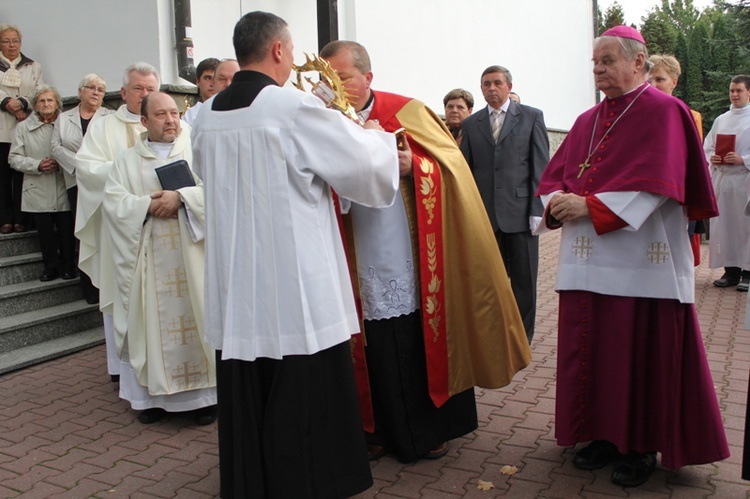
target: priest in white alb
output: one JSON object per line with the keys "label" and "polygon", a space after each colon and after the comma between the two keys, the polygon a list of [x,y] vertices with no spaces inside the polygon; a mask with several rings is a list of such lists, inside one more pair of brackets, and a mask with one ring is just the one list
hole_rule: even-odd
{"label": "priest in white alb", "polygon": [[[192,159],[189,125],[183,132],[177,106],[168,94],[157,92],[143,98],[141,122],[147,128],[134,147],[121,154],[115,161],[105,187],[102,211],[111,243],[116,288],[113,311],[117,349],[121,359],[120,397],[129,401],[134,409],[143,410],[138,419],[145,424],[156,422],[168,412],[192,411],[197,424],[210,424],[215,418],[216,393],[215,352],[203,342],[203,293],[204,261],[203,244],[204,198],[202,182],[189,169]],[[169,168],[181,167],[190,182],[172,186],[162,185],[166,180],[158,175],[156,169],[165,165]]]}
{"label": "priest in white alb", "polygon": [[709,256],[709,268],[725,268],[724,275],[713,283],[718,287],[736,287],[736,291],[747,292],[750,285],[750,218],[743,216],[748,197],[745,188],[745,183],[749,176],[750,162],[750,76],[738,75],[731,80],[729,91],[731,106],[729,111],[717,117],[704,141],[704,150],[710,165],[711,176],[720,215],[711,219],[710,225]]}
{"label": "priest in white alb", "polygon": [[236,24],[233,40],[240,68],[229,87],[205,103],[196,120],[192,135],[196,172],[206,184],[206,339],[217,351],[219,451],[221,498],[295,497],[349,497],[370,487],[372,482],[354,378],[350,339],[360,328],[331,191],[369,207],[393,204],[398,184],[398,157],[395,138],[373,123],[360,127],[324,105],[317,97],[281,86],[290,78],[293,42],[285,22],[271,13],[249,12]]}
{"label": "priest in white alb", "polygon": [[110,257],[111,252],[102,219],[100,210],[104,188],[114,160],[120,153],[133,146],[144,129],[140,121],[140,109],[142,97],[159,89],[159,75],[154,67],[146,63],[136,63],[126,68],[121,94],[125,103],[113,114],[92,124],[86,135],[76,156],[77,166],[76,174],[78,189],[78,202],[75,225],[75,235],[80,240],[79,259],[79,268],[91,278],[92,282],[100,291],[100,308],[104,316],[104,327],[107,352],[108,371],[114,381],[119,380],[120,362],[115,349],[112,319],[112,308],[114,289],[114,271]]}

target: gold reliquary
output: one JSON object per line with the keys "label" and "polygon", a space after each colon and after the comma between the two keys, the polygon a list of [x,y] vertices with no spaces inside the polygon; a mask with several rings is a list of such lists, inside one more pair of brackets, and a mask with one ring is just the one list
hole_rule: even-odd
{"label": "gold reliquary", "polygon": [[337,110],[353,121],[361,125],[364,124],[355,111],[349,100],[352,96],[347,93],[342,80],[328,62],[313,54],[312,56],[305,53],[306,63],[300,66],[294,64],[293,68],[296,73],[296,80],[293,84],[300,90],[307,91],[303,81],[303,73],[316,71],[319,75],[317,83],[307,76],[304,77],[310,86],[310,92],[322,100],[328,108]]}

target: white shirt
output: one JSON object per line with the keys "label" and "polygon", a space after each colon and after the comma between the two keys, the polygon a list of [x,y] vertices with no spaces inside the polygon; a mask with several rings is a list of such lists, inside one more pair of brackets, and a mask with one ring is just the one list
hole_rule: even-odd
{"label": "white shirt", "polygon": [[[498,108],[500,112],[498,115],[498,120],[500,129],[502,129],[505,117],[508,111],[510,104],[510,98],[507,98],[503,104]],[[492,113],[496,110],[488,104],[487,111],[489,114],[491,121],[492,119]]]}

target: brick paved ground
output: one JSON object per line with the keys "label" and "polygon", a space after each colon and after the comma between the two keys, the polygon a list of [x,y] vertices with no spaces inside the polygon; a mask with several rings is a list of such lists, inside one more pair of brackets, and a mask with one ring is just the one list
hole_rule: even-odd
{"label": "brick paved ground", "polygon": [[[708,354],[733,456],[719,464],[687,467],[675,473],[659,468],[648,483],[639,489],[623,489],[609,483],[610,467],[594,472],[579,471],[571,465],[573,450],[559,447],[554,442],[554,411],[557,299],[553,289],[558,237],[552,234],[542,237],[536,336],[533,347],[533,363],[507,387],[497,390],[477,390],[480,427],[475,433],[451,442],[449,454],[441,460],[404,465],[386,456],[372,466],[375,485],[357,498],[489,498],[501,496],[517,498],[626,497],[710,497],[726,498],[749,497],[750,483],[740,480],[741,449],[748,375],[750,368],[750,333],[741,329],[746,294],[715,288],[710,284],[721,272],[707,270],[705,263],[697,270],[697,303]],[[107,381],[104,347],[99,347],[0,377],[0,497],[48,498],[53,497],[86,498],[209,498],[218,496],[218,468],[216,424],[198,428],[187,418],[175,417],[150,426],[141,425],[126,404],[118,399],[116,386]],[[518,473],[509,477],[500,471],[505,464],[518,467]],[[493,483],[495,488],[484,492],[477,488],[478,479]]]}

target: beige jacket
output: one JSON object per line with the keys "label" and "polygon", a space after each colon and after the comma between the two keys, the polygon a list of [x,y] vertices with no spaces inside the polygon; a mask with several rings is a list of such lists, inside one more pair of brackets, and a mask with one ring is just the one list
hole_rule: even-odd
{"label": "beige jacket", "polygon": [[51,140],[54,124],[43,124],[39,119],[36,113],[32,113],[26,120],[18,124],[16,128],[15,138],[12,143],[9,156],[10,167],[24,174],[22,200],[22,211],[35,213],[69,211],[70,208],[62,168],[53,173],[41,173],[38,168],[41,160],[47,157],[51,157]]}
{"label": "beige jacket", "polygon": [[[19,88],[0,85],[0,104],[8,97],[15,98],[19,98],[25,102],[28,112],[32,112],[31,101],[31,97],[38,86],[43,85],[42,76],[42,69],[40,64],[22,55],[22,60],[16,68],[21,73],[21,84]],[[12,143],[14,136],[14,131],[18,123],[14,115],[6,111],[0,105],[0,142],[7,143]],[[2,65],[0,71],[3,71]]]}
{"label": "beige jacket", "polygon": [[[83,137],[83,133],[80,116],[80,105],[65,112],[60,114],[54,124],[54,129],[51,141],[51,151],[52,155],[58,162],[63,170],[66,186],[69,189],[76,185],[75,173],[77,164],[75,156],[82,143]],[[92,117],[89,126],[97,120],[114,112],[101,106]]]}

